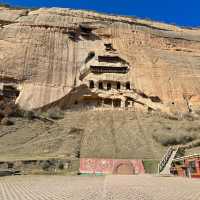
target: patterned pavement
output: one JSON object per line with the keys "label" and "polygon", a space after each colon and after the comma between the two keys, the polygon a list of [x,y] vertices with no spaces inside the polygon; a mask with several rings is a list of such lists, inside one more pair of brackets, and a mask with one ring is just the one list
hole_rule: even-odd
{"label": "patterned pavement", "polygon": [[148,175],[128,176],[122,176],[93,177],[67,176],[17,176],[0,178],[0,200],[64,200],[68,199],[73,200],[200,200],[200,180],[169,177],[157,177]]}

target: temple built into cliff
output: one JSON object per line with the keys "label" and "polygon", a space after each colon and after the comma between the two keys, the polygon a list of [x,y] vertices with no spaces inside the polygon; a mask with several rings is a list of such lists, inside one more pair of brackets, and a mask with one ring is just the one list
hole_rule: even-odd
{"label": "temple built into cliff", "polygon": [[[121,58],[117,51],[113,49],[112,44],[107,44],[106,42],[104,51],[100,53],[94,52],[90,52],[87,57],[84,64],[80,70],[80,77],[79,75],[80,84],[86,84],[91,91],[91,95],[83,95],[81,101],[85,106],[100,107],[122,107],[120,108],[129,107],[133,107],[133,100],[129,99],[130,98],[124,96],[124,94],[128,94],[133,92],[132,87],[133,84],[128,80],[128,75],[130,66],[125,60]],[[78,101],[75,102],[78,104]]]}
{"label": "temple built into cliff", "polygon": [[57,8],[42,8],[37,10],[15,9],[0,7],[0,94],[11,92],[15,97],[15,87],[18,92],[15,99],[17,104],[24,109],[32,110],[51,107],[56,105],[65,108],[121,108],[138,108],[142,110],[157,110],[165,112],[193,112],[200,108],[199,84],[200,42],[199,30],[182,28],[157,22],[119,16],[112,16],[86,11]]}

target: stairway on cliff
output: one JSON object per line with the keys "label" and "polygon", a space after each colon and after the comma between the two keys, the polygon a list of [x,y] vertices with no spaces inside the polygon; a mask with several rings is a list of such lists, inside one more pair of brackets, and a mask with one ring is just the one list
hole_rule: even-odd
{"label": "stairway on cliff", "polygon": [[160,160],[159,169],[159,174],[162,175],[169,175],[171,174],[170,171],[173,160],[176,156],[179,149],[179,147],[175,148],[173,147],[169,147],[169,148],[166,153],[163,157],[161,161]]}

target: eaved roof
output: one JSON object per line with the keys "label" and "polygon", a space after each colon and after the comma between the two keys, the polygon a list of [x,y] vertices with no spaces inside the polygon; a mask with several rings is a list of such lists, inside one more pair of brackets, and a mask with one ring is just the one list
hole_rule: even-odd
{"label": "eaved roof", "polygon": [[[80,70],[80,75],[83,76],[85,75],[83,74],[88,74],[90,70],[90,66],[94,66],[107,67],[125,67],[129,68],[129,66],[127,62],[123,59],[116,53],[107,52],[103,51],[105,52],[102,52],[96,55],[89,61],[82,66]],[[107,58],[114,57],[118,57],[119,59],[119,61],[117,62],[109,62],[103,61],[105,62],[99,62],[99,57],[109,57]]]}

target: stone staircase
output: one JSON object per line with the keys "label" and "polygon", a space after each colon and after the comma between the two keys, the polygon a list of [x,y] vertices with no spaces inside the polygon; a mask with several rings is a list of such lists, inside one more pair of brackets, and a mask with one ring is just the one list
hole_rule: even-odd
{"label": "stone staircase", "polygon": [[166,153],[163,157],[159,164],[158,173],[161,175],[170,175],[170,170],[172,162],[176,155],[179,149],[179,147],[175,148],[171,147],[170,146]]}

